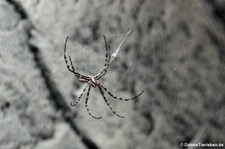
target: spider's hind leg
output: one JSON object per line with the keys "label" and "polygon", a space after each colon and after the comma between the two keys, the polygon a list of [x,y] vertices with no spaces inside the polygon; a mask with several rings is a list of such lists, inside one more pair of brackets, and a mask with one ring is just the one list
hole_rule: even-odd
{"label": "spider's hind leg", "polygon": [[110,105],[105,96],[103,91],[102,90],[100,86],[98,86],[99,89],[103,97],[103,98],[107,105],[113,113],[114,114],[121,118],[123,118],[125,117],[120,115],[114,110],[113,109]]}
{"label": "spider's hind leg", "polygon": [[144,90],[142,92],[135,96],[131,98],[124,98],[118,97],[114,95],[109,91],[108,90],[108,89],[101,84],[100,85],[109,95],[115,99],[126,101],[132,100],[135,99],[143,94]]}
{"label": "spider's hind leg", "polygon": [[72,102],[71,100],[70,104],[72,106],[76,106],[76,105],[80,100],[86,90],[89,85],[87,85],[83,90],[81,94],[80,95],[77,100]]}
{"label": "spider's hind leg", "polygon": [[91,85],[89,85],[89,86],[86,99],[85,101],[85,105],[86,109],[87,110],[89,115],[94,118],[97,119],[101,119],[103,117],[97,117],[93,115],[92,115],[88,107],[88,100],[91,87]]}

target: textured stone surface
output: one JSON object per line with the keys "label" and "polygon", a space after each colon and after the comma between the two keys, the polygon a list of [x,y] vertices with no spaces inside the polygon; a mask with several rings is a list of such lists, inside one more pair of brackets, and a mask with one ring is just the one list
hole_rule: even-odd
{"label": "textured stone surface", "polygon": [[[64,148],[115,149],[180,148],[180,142],[205,143],[224,143],[225,110],[224,93],[225,86],[224,55],[225,40],[224,31],[224,14],[222,10],[224,3],[219,1],[203,0],[181,0],[142,0],[138,1],[132,0],[109,1],[73,0],[62,1],[50,0],[7,0],[0,2],[0,16],[1,20],[0,27],[0,104],[1,108],[0,115],[0,148],[30,148],[39,149]],[[133,30],[123,45],[106,76],[101,80],[105,86],[117,96],[128,97],[134,96],[144,89],[144,93],[138,100],[125,102],[109,99],[110,105],[119,113],[126,116],[125,119],[120,119],[110,111],[96,88],[92,89],[89,98],[89,106],[92,113],[97,116],[103,116],[102,120],[95,120],[89,116],[84,106],[85,95],[76,107],[70,107],[70,101],[78,98],[85,85],[78,82],[77,78],[67,70],[63,57],[63,48],[66,37],[70,36],[68,43],[68,53],[71,57],[76,68],[83,73],[95,74],[103,67],[105,51],[102,34],[106,35],[110,48],[114,49],[122,39],[120,35],[113,37],[113,35],[127,32],[132,26]]]}

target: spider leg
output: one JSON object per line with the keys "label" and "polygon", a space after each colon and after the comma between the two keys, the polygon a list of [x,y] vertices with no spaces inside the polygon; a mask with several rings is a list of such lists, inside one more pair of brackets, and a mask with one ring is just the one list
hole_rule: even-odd
{"label": "spider leg", "polygon": [[103,91],[99,85],[98,87],[99,89],[103,97],[103,98],[105,101],[107,105],[114,114],[121,118],[124,118],[124,116],[122,116],[116,113],[115,109],[114,111],[113,109],[108,102],[105,96]]}
{"label": "spider leg", "polygon": [[91,87],[90,83],[89,86],[86,99],[85,102],[85,106],[89,115],[94,118],[97,119],[101,119],[103,117],[97,117],[92,115],[88,107],[88,100]]}
{"label": "spider leg", "polygon": [[108,47],[105,35],[103,33],[103,36],[105,44],[106,53],[105,58],[105,63],[103,68],[100,72],[100,73],[96,75],[96,79],[98,80],[99,79],[104,75],[105,75],[106,71],[107,72],[109,65],[110,60],[110,56],[108,52]]}
{"label": "spider leg", "polygon": [[81,78],[88,79],[88,76],[81,74],[75,71],[72,61],[70,55],[69,58],[72,68],[73,72],[77,77]]}
{"label": "spider leg", "polygon": [[110,56],[108,52],[108,47],[105,35],[103,33],[103,36],[105,44],[106,53],[105,58],[105,62],[104,66],[105,66],[109,63],[110,59]]}
{"label": "spider leg", "polygon": [[144,89],[142,92],[135,96],[131,98],[124,98],[118,97],[114,95],[109,91],[108,90],[108,89],[101,84],[99,84],[110,96],[116,99],[126,101],[132,100],[140,96],[144,91]]}
{"label": "spider leg", "polygon": [[70,104],[72,106],[76,106],[76,105],[80,100],[86,90],[89,85],[89,83],[83,90],[82,92],[76,101],[74,102],[71,101]]}
{"label": "spider leg", "polygon": [[70,63],[72,68],[69,67],[71,66],[69,66],[66,54],[66,48],[67,42],[69,38],[69,37],[68,35],[65,41],[64,48],[64,59],[67,66],[67,69],[71,72],[75,74],[76,76],[82,78],[80,77],[86,78],[88,77],[84,75],[79,73],[76,71],[75,70],[72,63],[71,57],[69,56]]}
{"label": "spider leg", "polygon": [[69,71],[73,72],[72,68],[71,70],[70,67],[67,60],[66,51],[66,45],[69,37],[68,35],[65,41],[64,48],[64,59],[66,64]]}

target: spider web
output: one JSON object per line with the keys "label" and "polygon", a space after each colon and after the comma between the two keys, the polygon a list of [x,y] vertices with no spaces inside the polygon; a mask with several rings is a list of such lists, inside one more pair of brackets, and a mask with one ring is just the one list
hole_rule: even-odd
{"label": "spider web", "polygon": [[124,34],[120,34],[112,35],[112,37],[125,36],[121,42],[119,43],[118,47],[114,50],[112,54],[110,54],[111,56],[109,63],[111,63],[116,57],[122,46],[124,42],[127,38],[130,33],[133,29],[132,27],[128,32]]}
{"label": "spider web", "polygon": [[[71,57],[77,71],[87,75],[95,75],[100,72],[103,68],[105,61],[105,53],[106,55],[105,44],[103,39],[93,40],[74,39],[74,37],[72,37],[73,43],[69,40],[67,48],[71,50],[68,51],[68,55],[71,55]],[[108,87],[112,87],[108,89],[114,92],[118,89],[119,85],[117,81],[118,76],[116,70],[115,66],[113,62],[117,65],[117,63],[115,60],[117,56],[119,56],[120,51],[124,48],[124,44],[126,40],[132,31],[133,27],[126,32],[121,34],[111,34],[113,35],[105,34],[106,38],[108,47],[108,51],[107,51],[110,56],[109,66],[110,70],[108,70],[107,74],[99,81]],[[89,100],[91,106],[94,107],[100,107],[100,106],[107,111],[107,105],[106,107],[104,101],[100,100],[102,104],[97,105],[95,105],[99,103],[94,100]],[[97,88],[93,88],[90,93],[89,99],[90,98],[102,98]],[[81,91],[82,93],[82,88],[87,84],[80,84],[80,83],[76,81],[77,85],[77,86],[82,85],[81,90],[79,90],[78,95]],[[94,112],[98,114],[99,111]],[[96,96],[96,92],[99,96]],[[113,106],[113,103],[109,104]],[[109,97],[105,93],[106,96]],[[95,108],[91,108],[89,109],[93,109]],[[110,68],[112,67],[113,69]]]}
{"label": "spider web", "polygon": [[[71,40],[75,40],[75,44],[73,43],[74,44],[69,43],[68,45],[70,49],[70,55],[72,55],[74,63],[77,64],[76,68],[83,73],[89,75],[91,74],[94,75],[96,74],[102,69],[105,62],[105,52],[106,54],[105,46],[103,38],[102,39],[94,40],[87,40],[74,38]],[[132,31],[133,29],[132,27],[130,30],[125,33],[121,34],[117,34],[107,35],[106,33],[106,38],[108,47],[108,51],[107,51],[110,56],[110,60],[109,63],[111,65],[118,55],[119,51],[123,48],[124,43]],[[78,47],[74,48],[77,44],[78,44]],[[75,54],[78,53],[80,54]]]}
{"label": "spider web", "polygon": [[[208,60],[207,53],[211,46],[209,36],[201,21],[194,13],[190,13],[188,17],[181,13],[180,13],[172,20],[168,21],[165,28],[163,21],[158,18],[161,18],[160,13],[149,16],[149,21],[143,21],[140,23],[131,24],[128,26],[133,26],[130,30],[127,26],[128,31],[124,33],[119,31],[119,34],[109,34],[105,33],[111,57],[110,64],[110,68],[105,76],[100,81],[113,92],[124,97],[122,93],[128,92],[134,95],[144,89],[150,97],[147,101],[149,105],[148,109],[144,104],[147,112],[149,107],[155,111],[163,110],[164,113],[169,112],[175,114],[187,110],[194,113],[193,105],[200,106],[201,101],[202,99],[193,94],[193,90],[187,87],[188,82],[187,79],[189,80],[190,86],[195,84],[195,90],[200,90],[206,86],[202,86],[203,82],[199,76],[202,76],[201,71],[207,73],[210,71],[206,67],[212,68],[216,60]],[[85,40],[86,43],[83,50],[80,51],[79,57],[77,62],[85,66],[85,69],[79,69],[84,72],[89,72],[89,74],[96,74],[104,67],[105,53],[104,40],[101,38],[97,40]],[[199,28],[198,33],[200,35],[195,34],[196,28],[188,25],[192,18],[194,20]],[[197,46],[198,42],[205,48],[207,52],[196,52],[202,48]],[[202,68],[200,66],[200,59],[207,59]],[[152,12],[160,12],[162,8],[158,7],[159,8],[153,8]],[[191,50],[194,50],[198,58],[192,58],[192,54]],[[201,10],[203,15],[207,15],[202,8]],[[182,6],[192,12],[186,5]],[[81,62],[79,61],[82,57],[86,59]],[[190,98],[189,102],[184,99]],[[118,30],[123,30],[120,27]],[[196,46],[196,49],[192,46]],[[200,92],[195,94],[201,94]],[[147,105],[145,101],[143,103]]]}
{"label": "spider web", "polygon": [[[117,29],[118,34],[114,33],[109,34],[105,33],[111,57],[110,64],[110,68],[107,73],[100,81],[113,93],[118,96],[125,97],[131,97],[144,89],[145,92],[137,102],[128,102],[124,103],[119,101],[109,100],[110,104],[120,113],[126,115],[130,112],[139,111],[143,117],[139,115],[141,120],[145,118],[149,120],[149,124],[139,127],[139,123],[135,122],[139,129],[149,129],[150,134],[152,129],[147,127],[153,127],[155,122],[150,121],[153,116],[155,120],[162,119],[164,123],[169,124],[160,126],[162,130],[161,135],[166,131],[172,132],[178,138],[185,142],[185,138],[191,137],[199,132],[200,126],[195,121],[193,117],[197,117],[200,121],[204,121],[199,117],[213,117],[219,110],[212,108],[211,114],[205,114],[206,111],[211,111],[202,105],[215,105],[221,98],[224,89],[224,85],[219,83],[216,77],[219,74],[223,76],[224,67],[222,62],[218,62],[217,51],[222,46],[220,37],[218,39],[219,32],[212,22],[208,24],[202,21],[201,14],[205,20],[211,17],[205,10],[204,6],[198,5],[200,14],[194,14],[195,10],[184,4],[180,3],[181,7],[188,11],[189,13],[176,12],[176,16],[168,16],[167,11],[165,14],[161,13],[165,9],[162,4],[161,6],[148,8],[152,12],[142,20],[128,24],[126,24],[128,32],[122,32],[125,26]],[[102,69],[105,57],[104,43],[103,39],[98,39],[87,45],[92,47],[92,49],[96,49],[96,53],[91,54],[91,57],[87,56],[89,60],[85,62],[86,70],[96,74]],[[184,134],[179,134],[174,126],[184,127],[179,120],[173,120],[170,124],[164,117],[169,119],[178,118],[192,124],[189,128],[181,128]],[[100,107],[101,111],[110,112],[103,101],[102,104],[94,103],[92,107]],[[122,107],[129,107],[131,103],[136,110],[131,109],[120,112]],[[92,92],[89,98],[97,98],[101,101],[102,96],[97,96]],[[211,36],[217,40],[218,44],[214,44]],[[220,59],[224,59],[224,54],[222,54]],[[131,129],[130,134],[134,133]],[[93,99],[89,102],[95,102]]]}

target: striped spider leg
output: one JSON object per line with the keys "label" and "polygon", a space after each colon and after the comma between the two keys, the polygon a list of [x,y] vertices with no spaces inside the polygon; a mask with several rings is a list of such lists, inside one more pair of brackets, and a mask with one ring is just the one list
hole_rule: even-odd
{"label": "striped spider leg", "polygon": [[91,86],[91,84],[90,77],[86,75],[81,74],[76,71],[74,67],[70,56],[69,57],[71,68],[70,67],[68,63],[67,57],[66,54],[66,45],[69,37],[67,37],[65,41],[64,48],[64,59],[67,66],[67,68],[70,72],[74,73],[75,76],[78,77],[80,82],[87,83],[87,85],[83,90],[82,92],[76,101],[72,102],[70,102],[71,107],[72,106],[77,106],[75,105],[79,102],[87,88],[88,88],[87,96],[85,101],[85,105],[87,112],[88,110],[89,115],[96,119],[100,119],[103,117],[97,117],[92,115],[88,107],[87,102],[88,104],[88,99]]}
{"label": "striped spider leg", "polygon": [[66,48],[68,47],[66,47],[68,39],[69,39],[69,37],[68,35],[65,41],[64,48],[64,59],[67,66],[67,68],[70,72],[74,73],[75,76],[81,79],[86,79],[90,78],[86,75],[81,74],[76,71],[75,70],[70,56],[69,55],[70,64],[72,68],[72,70],[70,67],[68,63],[67,57],[66,54]]}
{"label": "striped spider leg", "polygon": [[83,83],[87,83],[87,86],[85,87],[80,95],[76,101],[70,102],[71,106],[76,106],[76,105],[80,100],[87,89],[87,93],[85,101],[85,106],[87,111],[89,115],[96,119],[100,119],[103,117],[97,117],[91,114],[91,113],[88,107],[88,104],[89,94],[92,86],[94,88],[97,86],[103,98],[107,105],[113,113],[114,114],[121,118],[124,118],[124,116],[119,115],[110,105],[104,94],[104,91],[106,91],[109,95],[115,99],[122,100],[126,101],[134,99],[140,96],[144,91],[143,91],[137,95],[131,98],[126,99],[124,98],[118,97],[114,95],[105,87],[99,82],[99,79],[105,75],[109,68],[110,60],[110,56],[108,50],[107,42],[104,34],[103,36],[105,44],[106,53],[105,58],[105,63],[103,69],[96,75],[85,75],[80,73],[76,71],[74,67],[70,56],[69,55],[70,64],[69,66],[66,54],[66,47],[67,41],[69,37],[66,38],[64,48],[64,59],[67,66],[67,69],[75,75],[75,76],[79,78],[79,81]]}
{"label": "striped spider leg", "polygon": [[106,53],[105,56],[105,63],[103,68],[95,77],[95,79],[99,80],[102,76],[104,76],[109,68],[109,64],[111,56],[109,54],[108,47],[105,35],[103,35],[104,40],[105,44]]}

